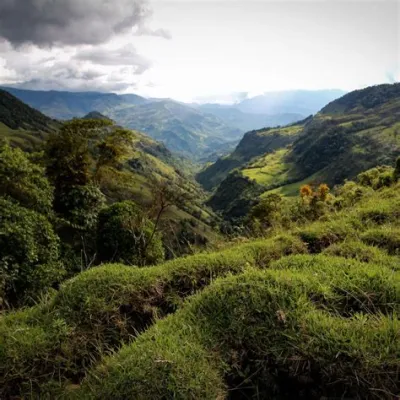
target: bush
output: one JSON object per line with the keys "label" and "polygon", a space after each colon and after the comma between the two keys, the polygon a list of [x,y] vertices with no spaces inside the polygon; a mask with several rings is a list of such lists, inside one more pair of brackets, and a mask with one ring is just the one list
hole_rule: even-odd
{"label": "bush", "polygon": [[25,313],[7,315],[0,323],[0,363],[4,368],[4,379],[2,397],[36,393],[46,394],[44,383],[53,382],[56,388],[48,388],[51,397],[71,380],[76,383],[82,378],[85,368],[96,360],[105,352],[119,347],[122,342],[127,342],[151,324],[155,319],[176,311],[186,297],[208,285],[218,277],[241,273],[251,265],[261,268],[268,266],[271,261],[287,254],[306,252],[305,246],[298,239],[285,234],[274,239],[255,242],[242,245],[216,253],[201,254],[174,260],[152,268],[132,268],[121,265],[109,265],[93,268],[64,283],[54,298],[47,304],[32,308]]}
{"label": "bush", "polygon": [[310,253],[319,253],[326,248],[335,243],[342,241],[346,238],[354,235],[354,228],[349,221],[341,219],[337,219],[332,221],[317,222],[307,227],[305,227],[299,230],[298,234],[303,241],[307,244]]}
{"label": "bush", "polygon": [[319,399],[323,397],[347,397],[356,399],[379,398],[390,398],[399,391],[398,366],[399,342],[397,336],[400,325],[393,312],[399,303],[398,276],[386,268],[335,258],[300,256],[283,259],[266,271],[250,271],[238,276],[221,279],[193,298],[174,315],[157,323],[133,343],[112,356],[106,357],[100,365],[91,372],[77,394],[78,398],[119,399],[210,398],[225,398],[234,390],[236,398],[292,398]]}
{"label": "bush", "polygon": [[1,304],[11,306],[20,305],[37,298],[41,291],[47,289],[60,280],[64,272],[58,260],[59,254],[59,240],[48,221],[43,215],[19,206],[0,197],[0,274],[1,284],[0,290]]}
{"label": "bush", "polygon": [[323,251],[323,254],[330,256],[338,256],[346,258],[355,259],[362,262],[375,262],[377,263],[385,261],[390,262],[391,258],[387,254],[386,252],[379,249],[379,248],[367,245],[362,242],[358,240],[349,240],[341,243],[337,243],[330,246]]}
{"label": "bush", "polygon": [[377,246],[384,249],[388,251],[389,254],[396,255],[400,255],[400,229],[389,226],[383,226],[378,228],[370,229],[364,233],[361,237],[362,241],[370,245]]}
{"label": "bush", "polygon": [[379,189],[383,187],[388,187],[392,185],[394,181],[393,177],[394,175],[394,168],[387,166],[378,166],[362,173],[357,176],[357,181],[363,186],[367,186],[371,187],[375,190]]}
{"label": "bush", "polygon": [[128,201],[116,203],[101,212],[99,216],[98,233],[98,249],[100,262],[120,262],[130,265],[137,265],[141,266],[146,265],[156,264],[164,259],[164,253],[161,234],[157,232],[155,226],[139,208],[135,203]]}
{"label": "bush", "polygon": [[11,198],[22,206],[47,214],[51,212],[53,199],[53,191],[48,181],[45,177],[45,169],[31,162],[25,153],[18,148],[14,149],[7,145],[0,145],[0,196]]}

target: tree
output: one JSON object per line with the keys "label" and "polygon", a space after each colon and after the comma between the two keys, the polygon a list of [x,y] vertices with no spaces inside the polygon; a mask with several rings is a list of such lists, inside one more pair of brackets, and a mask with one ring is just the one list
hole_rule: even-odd
{"label": "tree", "polygon": [[99,138],[103,135],[107,135],[103,130],[113,122],[102,120],[74,120],[64,124],[59,133],[52,135],[48,140],[46,144],[47,173],[55,187],[55,200],[54,205],[56,212],[65,215],[69,215],[70,211],[64,198],[70,195],[69,191],[76,190],[76,186],[85,186],[92,182],[93,174],[95,168],[95,162],[94,155],[96,151]]}
{"label": "tree", "polygon": [[187,203],[193,199],[192,194],[188,191],[183,189],[183,181],[168,181],[163,179],[159,180],[154,178],[150,181],[152,196],[152,204],[150,208],[150,216],[154,221],[154,225],[149,244],[157,231],[163,214],[172,206],[177,206],[180,208],[184,207]]}
{"label": "tree", "polygon": [[129,154],[130,147],[129,146],[133,140],[133,135],[131,131],[123,129],[117,129],[103,139],[97,146],[98,154],[94,176],[97,180],[102,167],[108,166],[114,167],[118,165],[118,163],[122,161],[125,156]]}
{"label": "tree", "polygon": [[8,144],[4,143],[0,145],[0,196],[9,198],[23,206],[46,214],[50,213],[52,209],[53,197],[53,189],[45,176],[45,171],[43,167],[32,162],[24,152],[17,148],[11,148]]}
{"label": "tree", "polygon": [[150,221],[144,212],[134,203],[130,201],[123,201],[125,202],[116,203],[101,211],[99,216],[97,242],[98,242],[98,257],[101,262],[121,262],[130,265],[136,265],[140,266],[156,264],[164,259],[164,250],[162,244],[162,237],[155,229],[154,223]]}
{"label": "tree", "polygon": [[59,282],[65,273],[59,261],[59,239],[45,216],[34,211],[27,209],[4,198],[0,198],[0,303],[4,306],[12,306],[26,304],[30,298],[35,299],[44,290]]}
{"label": "tree", "polygon": [[[250,213],[250,217],[258,221],[264,227],[270,227],[273,223],[278,218],[282,203],[282,197],[278,194],[272,193],[261,199],[257,205],[252,208]],[[254,226],[254,228],[258,226],[257,221]]]}

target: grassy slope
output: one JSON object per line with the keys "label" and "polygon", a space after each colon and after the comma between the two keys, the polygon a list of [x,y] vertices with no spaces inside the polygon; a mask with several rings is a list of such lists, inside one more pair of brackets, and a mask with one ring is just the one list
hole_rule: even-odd
{"label": "grassy slope", "polygon": [[260,130],[248,132],[243,138],[233,153],[218,160],[213,164],[207,167],[197,174],[196,178],[201,185],[208,190],[212,189],[222,182],[228,175],[232,171],[237,168],[243,168],[249,161],[258,156],[268,154],[275,150],[286,146],[293,142],[304,125],[300,123],[282,128],[268,128]]}
{"label": "grassy slope", "polygon": [[42,141],[46,138],[48,134],[55,131],[58,127],[58,123],[26,105],[10,94],[6,91],[0,90],[0,137],[5,138],[15,145],[23,148],[27,150],[37,149]]}
{"label": "grassy slope", "polygon": [[[3,317],[0,323],[0,351],[4,396],[41,391],[42,395],[72,390],[81,379],[86,368],[104,352],[120,347],[121,341],[128,342],[159,318],[180,309],[179,313],[156,325],[136,341],[92,370],[78,398],[110,399],[183,397],[208,398],[225,397],[227,390],[240,387],[246,395],[255,395],[255,389],[264,396],[280,395],[282,399],[293,398],[290,387],[306,398],[316,398],[333,393],[339,397],[345,393],[356,398],[387,398],[386,393],[396,393],[399,347],[397,318],[394,312],[399,312],[400,187],[400,185],[365,194],[365,198],[354,207],[328,216],[322,221],[294,228],[290,235],[277,234],[271,238],[232,247],[222,251],[179,259],[152,268],[134,269],[119,265],[94,268],[65,283],[54,297],[38,306]],[[210,289],[185,305],[183,299],[210,284]],[[309,252],[313,254],[323,252],[325,257],[313,256],[291,258],[286,256]],[[214,279],[230,274],[239,276],[214,284]]]}

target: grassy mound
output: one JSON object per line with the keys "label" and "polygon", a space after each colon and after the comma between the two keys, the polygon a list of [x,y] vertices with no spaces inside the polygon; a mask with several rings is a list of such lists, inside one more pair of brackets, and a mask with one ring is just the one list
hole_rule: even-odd
{"label": "grassy mound", "polygon": [[218,253],[202,254],[174,260],[155,267],[138,269],[120,265],[107,265],[89,270],[66,282],[52,299],[36,307],[6,316],[0,322],[0,375],[4,380],[0,395],[7,396],[49,391],[53,395],[69,382],[79,382],[86,368],[104,353],[119,347],[123,341],[127,342],[149,326],[155,318],[159,318],[175,311],[185,298],[206,286],[218,277],[241,273],[250,266],[265,267],[272,261],[289,254],[306,252],[306,246],[297,238],[286,235],[271,239],[241,245]]}
{"label": "grassy mound", "polygon": [[396,316],[399,311],[400,289],[400,275],[389,268],[346,259],[321,256],[294,256],[283,258],[266,271],[252,270],[240,275],[219,280],[189,301],[175,314],[159,322],[115,355],[107,358],[91,373],[79,392],[73,393],[79,398],[107,399],[224,398],[294,398],[319,399],[323,396],[346,397],[359,399],[376,398],[393,398],[399,390],[399,366],[400,344],[398,336],[400,324]]}
{"label": "grassy mound", "polygon": [[377,246],[384,249],[388,251],[389,254],[398,255],[400,254],[400,228],[396,228],[390,225],[388,226],[384,226],[377,228],[370,229],[362,235],[362,240],[366,243],[370,245]]}

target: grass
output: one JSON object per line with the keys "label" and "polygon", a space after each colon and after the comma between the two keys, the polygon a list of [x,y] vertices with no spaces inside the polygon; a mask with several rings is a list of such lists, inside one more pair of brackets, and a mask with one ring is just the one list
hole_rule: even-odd
{"label": "grass", "polygon": [[282,149],[258,159],[246,168],[242,170],[243,175],[255,180],[259,184],[265,186],[269,186],[273,184],[277,184],[282,181],[285,181],[291,178],[291,171],[292,165],[285,162],[284,158],[288,151],[287,149]]}
{"label": "grass", "polygon": [[253,264],[264,269],[271,261],[284,255],[306,251],[305,247],[297,238],[285,235],[265,241],[244,244],[218,253],[202,254],[175,260],[150,268],[137,269],[121,265],[108,265],[91,269],[66,282],[55,296],[44,305],[40,305],[17,314],[11,314],[0,321],[0,364],[4,368],[1,374],[4,378],[3,388],[0,393],[3,397],[17,395],[31,391],[46,393],[45,384],[49,383],[48,389],[52,397],[65,386],[80,381],[84,370],[104,353],[119,347],[123,341],[127,342],[149,326],[155,318],[159,318],[175,311],[185,298],[208,285],[218,277],[241,273]]}
{"label": "grass", "polygon": [[111,357],[106,357],[98,367],[90,372],[80,391],[73,394],[78,398],[125,399],[202,398],[206,399],[225,398],[232,396],[236,398],[313,398],[344,396],[357,399],[394,397],[398,389],[399,322],[394,316],[400,300],[399,276],[389,269],[376,265],[368,265],[355,261],[319,256],[295,256],[284,258],[265,271],[250,271],[238,276],[220,279],[201,293],[192,298],[175,314],[157,323],[133,343]]}

